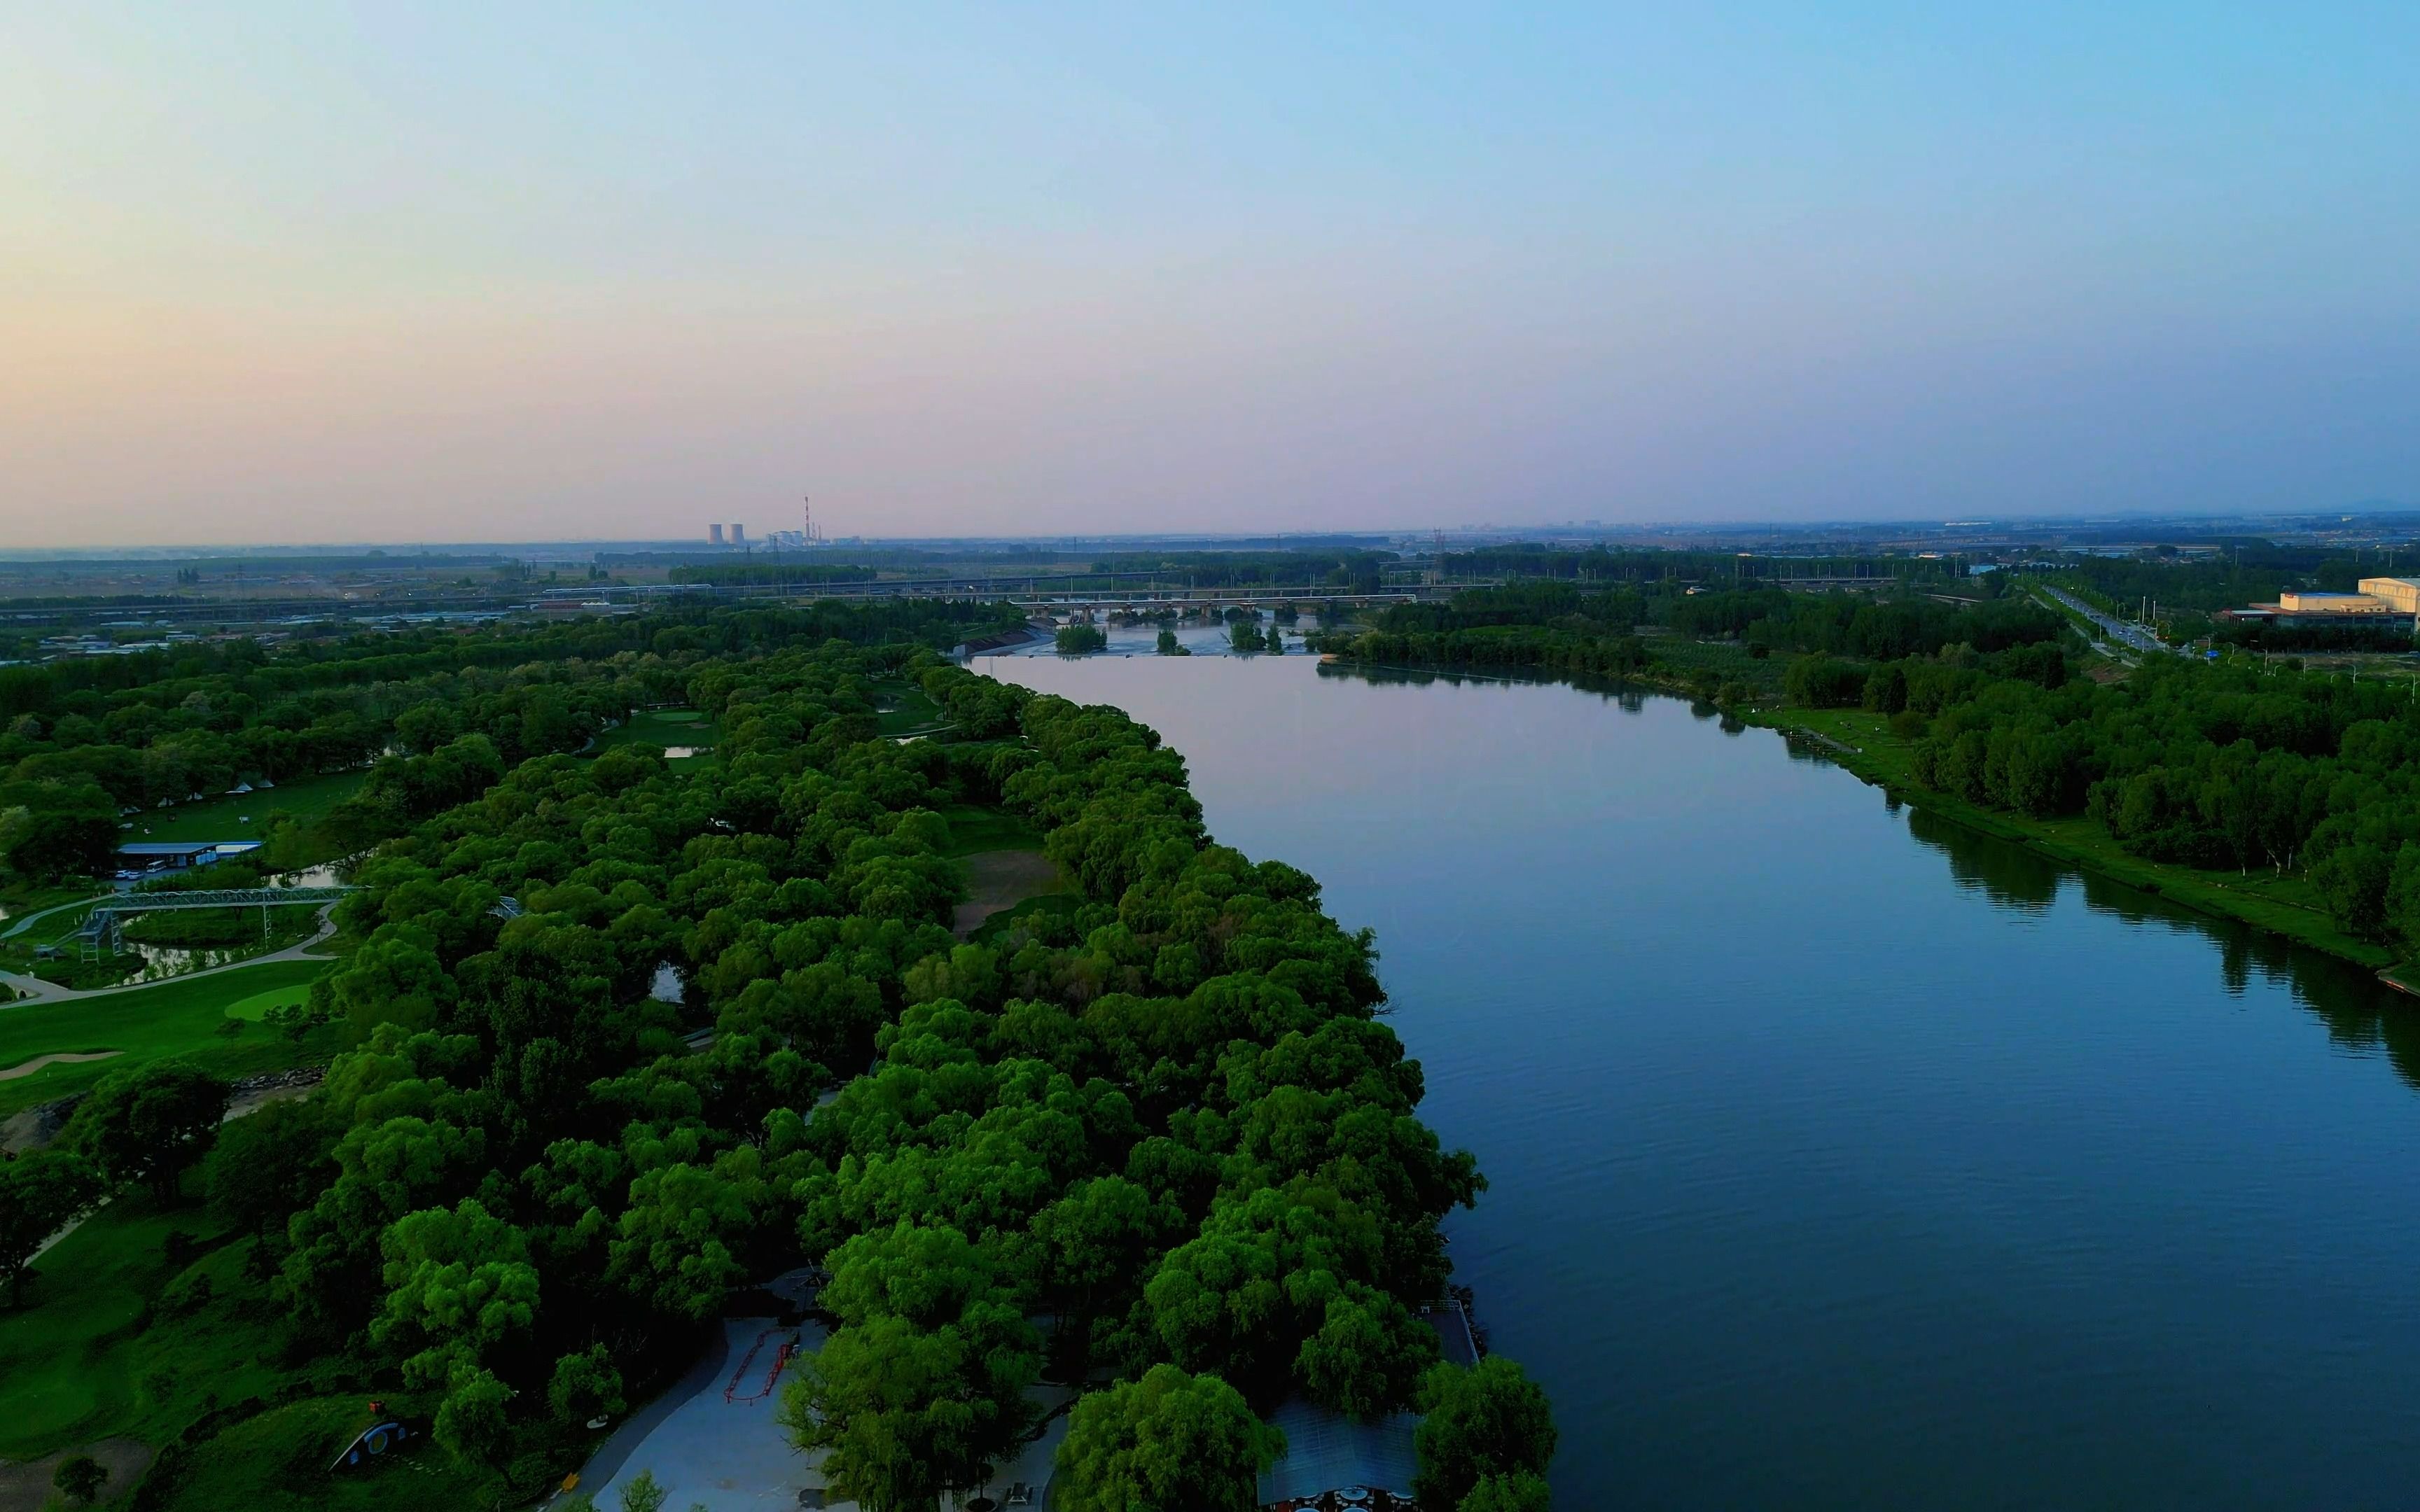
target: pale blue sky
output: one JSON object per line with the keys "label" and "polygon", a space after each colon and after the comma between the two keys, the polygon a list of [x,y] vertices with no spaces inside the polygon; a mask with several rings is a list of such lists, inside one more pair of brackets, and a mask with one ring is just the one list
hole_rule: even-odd
{"label": "pale blue sky", "polygon": [[1497,9],[1470,7],[76,6],[0,4],[0,543],[691,534],[711,518],[781,527],[806,488],[835,529],[876,534],[1355,527],[1550,518],[1664,519],[2307,508],[2420,495],[2420,5],[1709,3]]}

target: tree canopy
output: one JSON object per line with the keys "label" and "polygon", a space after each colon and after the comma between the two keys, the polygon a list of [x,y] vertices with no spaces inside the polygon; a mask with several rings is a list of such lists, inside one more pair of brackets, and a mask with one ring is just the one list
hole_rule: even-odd
{"label": "tree canopy", "polygon": [[[439,1443],[528,1488],[580,1425],[667,1381],[734,1289],[800,1266],[820,1267],[830,1337],[795,1365],[779,1418],[836,1487],[879,1512],[929,1508],[987,1476],[1034,1425],[1037,1381],[1086,1384],[1073,1452],[1099,1504],[1249,1504],[1251,1475],[1278,1445],[1258,1416],[1290,1393],[1363,1417],[1410,1405],[1437,1346],[1419,1314],[1447,1278],[1440,1218],[1483,1189],[1475,1164],[1419,1120],[1422,1075],[1383,1021],[1373,938],[1339,928],[1309,875],[1213,842],[1178,756],[1128,717],[978,678],[867,615],[852,642],[809,638],[828,619],[733,614],[650,632],[659,663],[599,658],[716,724],[713,757],[679,767],[637,746],[582,757],[550,738],[508,750],[490,731],[403,709],[395,831],[363,860],[336,917],[351,947],[311,994],[348,1041],[312,1096],[220,1126],[226,1088],[173,1060],[108,1077],[77,1113],[70,1141],[103,1180],[173,1195],[190,1167],[274,1289],[278,1353],[426,1393]],[[975,944],[951,928],[967,879],[952,832],[963,820],[1031,831],[1073,896]],[[944,737],[886,739],[880,710],[914,688],[952,717]]]}
{"label": "tree canopy", "polygon": [[1419,1471],[1417,1496],[1421,1504],[1457,1507],[1468,1512],[1526,1504],[1529,1480],[1542,1476],[1555,1451],[1557,1437],[1545,1396],[1511,1359],[1491,1355],[1469,1368],[1439,1364],[1422,1379],[1419,1402],[1423,1416],[1414,1434]]}
{"label": "tree canopy", "polygon": [[1208,1512],[1245,1512],[1258,1504],[1256,1478],[1284,1448],[1283,1435],[1259,1420],[1234,1388],[1213,1376],[1194,1376],[1165,1363],[1152,1367],[1138,1380],[1121,1382],[1079,1399],[1073,1410],[1067,1437],[1059,1449],[1052,1500],[1069,1512],[1141,1512],[1145,1509],[1181,1507]]}

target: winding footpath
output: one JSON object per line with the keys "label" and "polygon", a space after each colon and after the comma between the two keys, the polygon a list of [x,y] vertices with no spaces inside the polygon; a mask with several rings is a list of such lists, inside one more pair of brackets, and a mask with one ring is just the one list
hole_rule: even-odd
{"label": "winding footpath", "polygon": [[61,912],[99,902],[114,895],[108,892],[53,905],[20,917],[7,930],[0,930],[0,939],[11,938],[22,933],[31,925],[40,919]]}
{"label": "winding footpath", "polygon": [[[0,1005],[0,1011],[9,1007],[25,1007],[47,1001],[97,999],[274,962],[320,958],[308,956],[306,952],[336,933],[332,904],[319,911],[319,927],[310,938],[274,952],[163,980],[107,989],[78,991],[19,974],[0,972],[0,983],[18,989],[43,988],[42,995],[22,997],[13,1004]],[[38,1259],[69,1236],[109,1201],[105,1198],[44,1240],[28,1259]],[[52,1061],[80,1062],[115,1057],[115,1050],[105,1055],[70,1055],[43,1057],[22,1070],[31,1071]],[[231,1107],[225,1117],[228,1121],[265,1104],[256,1103],[250,1106]],[[23,923],[29,923],[40,915],[29,915]]]}

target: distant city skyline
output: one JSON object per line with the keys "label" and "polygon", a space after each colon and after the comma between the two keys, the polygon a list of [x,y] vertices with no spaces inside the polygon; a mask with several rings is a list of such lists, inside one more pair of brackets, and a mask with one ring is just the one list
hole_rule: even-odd
{"label": "distant city skyline", "polygon": [[795,530],[801,492],[835,538],[1407,529],[1457,520],[1662,522],[2322,512],[2420,494],[2420,9],[2363,2],[1991,6],[1729,0],[1699,7],[1045,8],[582,6],[331,8],[285,1],[231,7],[17,7],[0,32],[0,547],[704,538],[707,520]]}

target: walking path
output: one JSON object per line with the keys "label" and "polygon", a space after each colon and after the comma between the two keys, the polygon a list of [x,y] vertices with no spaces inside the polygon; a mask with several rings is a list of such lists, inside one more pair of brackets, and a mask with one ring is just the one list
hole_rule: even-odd
{"label": "walking path", "polygon": [[28,975],[0,971],[0,984],[16,990],[22,995],[14,1004],[0,1004],[0,1010],[49,1002],[93,1000],[277,962],[323,959],[308,953],[336,933],[332,904],[320,910],[318,929],[311,937],[275,951],[169,978],[103,989],[77,990]]}
{"label": "walking path", "polygon": [[[264,1092],[240,1095],[230,1103],[221,1121],[229,1122],[257,1111],[274,1102],[306,1093],[314,1088],[310,1086],[273,1088]],[[70,1235],[85,1222],[108,1205],[112,1198],[104,1196],[93,1206],[44,1240],[28,1259],[38,1259]],[[106,1057],[56,1057],[70,1060],[88,1060]]]}
{"label": "walking path", "polygon": [[23,933],[35,922],[49,916],[98,902],[113,895],[108,892],[56,904],[24,915],[18,918],[4,931],[0,931],[0,939],[10,938]]}

